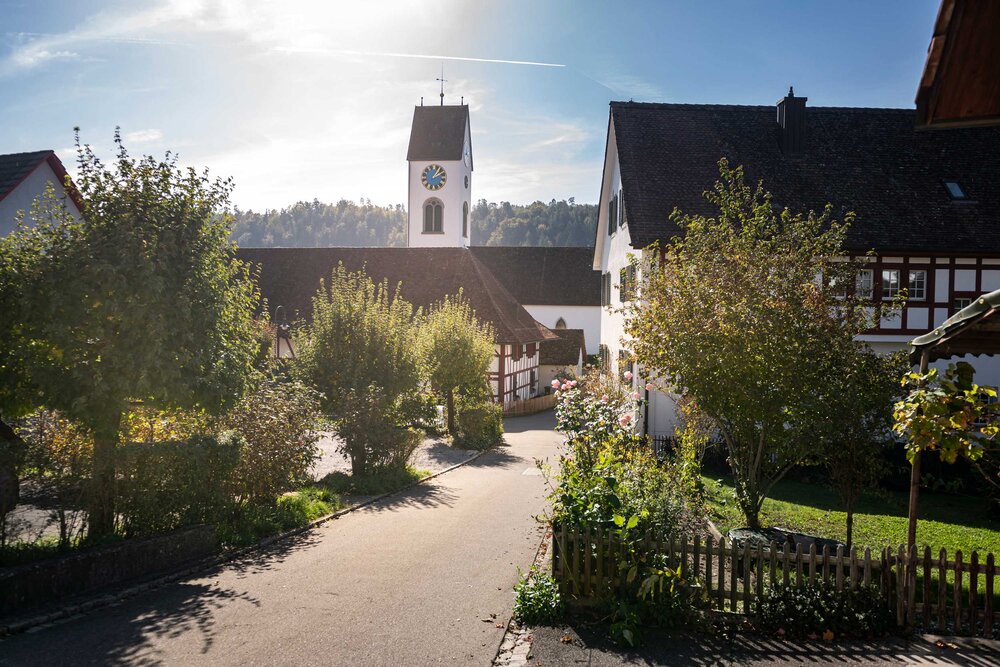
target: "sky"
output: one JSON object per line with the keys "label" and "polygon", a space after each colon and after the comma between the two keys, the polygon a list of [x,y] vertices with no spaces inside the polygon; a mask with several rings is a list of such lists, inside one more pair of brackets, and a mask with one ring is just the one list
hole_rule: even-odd
{"label": "sky", "polygon": [[912,107],[939,0],[701,0],[695,1],[483,0],[281,0],[0,0],[0,153],[54,149],[72,171],[74,125],[100,155],[111,156],[114,128],[118,125],[132,154],[179,153],[180,161],[235,180],[234,203],[244,209],[280,208],[301,200],[368,199],[377,204],[406,203],[406,154],[413,105],[438,103],[438,78],[444,65],[445,103],[469,103],[475,162],[473,198],[517,203],[574,197],[579,203],[598,200],[610,100],[772,105],[792,86],[814,106]]}

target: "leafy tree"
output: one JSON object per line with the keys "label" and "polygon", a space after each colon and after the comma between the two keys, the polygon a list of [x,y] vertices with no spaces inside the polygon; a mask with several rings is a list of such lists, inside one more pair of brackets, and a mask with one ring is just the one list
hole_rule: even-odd
{"label": "leafy tree", "polygon": [[950,364],[942,376],[934,367],[923,373],[911,372],[903,376],[903,386],[908,389],[907,395],[895,404],[893,431],[904,440],[908,459],[912,466],[909,513],[908,546],[916,545],[916,531],[920,460],[924,452],[937,451],[942,461],[953,463],[961,457],[977,464],[1000,429],[995,422],[978,427],[989,413],[989,401],[998,395],[995,389],[977,386],[974,381],[974,368],[966,362]]}
{"label": "leafy tree", "polygon": [[863,492],[877,483],[881,471],[877,463],[881,450],[891,442],[892,407],[900,392],[898,377],[909,368],[904,353],[885,356],[879,355],[862,343],[847,346],[837,361],[841,372],[832,375],[824,387],[827,410],[815,420],[817,441],[823,444],[825,464],[829,467],[832,484],[845,504],[847,545],[849,551],[853,543],[854,510]]}
{"label": "leafy tree", "polygon": [[815,420],[829,410],[818,390],[839,372],[836,355],[872,324],[870,312],[853,292],[859,263],[845,261],[842,246],[850,215],[843,222],[833,221],[829,204],[821,215],[777,211],[759,183],[754,189],[744,183],[742,168],[731,168],[724,159],[720,163],[720,180],[705,197],[718,209],[717,217],[672,214],[685,235],[671,239],[659,253],[653,248],[646,256],[657,258],[642,267],[642,298],[626,308],[626,331],[637,360],[651,377],[659,377],[672,391],[692,397],[720,431],[734,476],[737,502],[751,528],[759,526],[760,507],[772,487],[793,467],[815,455],[817,449],[807,436]]}
{"label": "leafy tree", "polygon": [[494,351],[495,334],[491,325],[478,320],[473,310],[461,292],[453,298],[447,297],[429,310],[420,329],[421,354],[427,377],[432,388],[444,394],[446,400],[448,432],[455,435],[455,391],[464,394],[483,393],[486,378]]}
{"label": "leafy tree", "polygon": [[85,202],[81,221],[74,220],[51,196],[32,210],[31,226],[23,224],[3,242],[4,271],[12,271],[19,290],[10,303],[20,348],[13,362],[37,393],[30,397],[88,428],[94,439],[89,526],[90,537],[106,536],[114,527],[115,449],[119,442],[122,417],[137,400],[153,408],[200,408],[216,413],[240,398],[248,386],[259,344],[252,316],[259,299],[246,267],[235,260],[227,211],[232,182],[176,166],[176,157],[168,153],[164,159],[130,157],[116,131],[117,155],[109,168],[77,136],[78,168],[77,186]]}
{"label": "leafy tree", "polygon": [[293,370],[297,377],[324,394],[323,409],[333,418],[335,430],[344,442],[344,451],[351,458],[353,475],[367,474],[372,466],[385,459],[378,449],[401,444],[394,436],[396,430],[386,432],[385,425],[403,426],[408,420],[412,396],[417,393],[421,379],[414,312],[413,306],[399,296],[399,290],[391,291],[387,282],[376,283],[362,272],[348,272],[341,263],[333,272],[328,285],[322,285],[313,300],[313,322],[304,327],[297,362]]}

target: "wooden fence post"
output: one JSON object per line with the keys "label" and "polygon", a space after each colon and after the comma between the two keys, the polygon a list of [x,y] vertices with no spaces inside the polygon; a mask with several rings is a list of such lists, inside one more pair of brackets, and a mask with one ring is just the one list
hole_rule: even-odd
{"label": "wooden fence post", "polygon": [[947,601],[947,551],[942,547],[939,552],[938,569],[938,599],[937,620],[936,627],[939,632],[944,632],[946,625]]}
{"label": "wooden fence post", "polygon": [[984,611],[984,623],[983,636],[987,638],[992,638],[994,622],[993,613],[994,577],[996,573],[995,567],[994,554],[989,552],[986,561],[986,572]]}
{"label": "wooden fence post", "polygon": [[953,586],[954,610],[954,622],[955,634],[961,634],[962,622],[962,588],[961,584],[963,568],[962,567],[962,554],[961,550],[956,550],[955,555],[955,562]]}

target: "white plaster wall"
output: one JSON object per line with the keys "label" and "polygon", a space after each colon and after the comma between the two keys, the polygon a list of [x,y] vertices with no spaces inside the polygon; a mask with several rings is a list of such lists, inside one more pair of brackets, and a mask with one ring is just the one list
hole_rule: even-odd
{"label": "white plaster wall", "polygon": [[[462,219],[463,203],[467,203],[471,212],[472,203],[471,198],[472,176],[471,171],[462,160],[454,161],[428,161],[411,161],[408,166],[409,185],[408,210],[408,247],[468,247],[471,241],[472,225],[470,220],[468,238],[462,238]],[[429,198],[436,198],[442,201],[444,207],[443,216],[443,233],[438,234],[423,233],[423,204]],[[446,183],[441,189],[434,191],[426,189],[421,182],[421,173],[430,164],[437,164],[446,170]],[[469,176],[470,188],[465,188],[465,176]]]}
{"label": "white plaster wall", "polygon": [[535,320],[549,328],[555,330],[557,321],[560,317],[566,321],[566,328],[584,330],[585,340],[588,355],[597,354],[601,340],[602,307],[598,306],[574,306],[558,305],[522,304]]}
{"label": "white plaster wall", "polygon": [[[65,196],[65,191],[62,183],[47,162],[43,162],[11,192],[0,202],[0,236],[5,236],[15,229],[17,212],[22,209],[27,215],[35,199],[44,193],[47,184],[51,183],[55,189],[56,193]],[[67,196],[66,200],[67,208],[75,218],[79,219],[79,213],[74,203]]]}

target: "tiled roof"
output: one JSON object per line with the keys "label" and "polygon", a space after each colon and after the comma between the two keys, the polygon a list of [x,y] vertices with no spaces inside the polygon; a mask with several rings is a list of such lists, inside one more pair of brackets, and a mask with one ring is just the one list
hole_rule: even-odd
{"label": "tiled roof", "polygon": [[401,283],[401,295],[416,306],[427,307],[449,295],[454,295],[461,289],[480,319],[491,322],[497,331],[498,342],[524,344],[552,339],[555,335],[536,321],[473,254],[464,248],[252,248],[238,250],[237,257],[259,268],[258,282],[263,297],[267,299],[271,313],[279,304],[286,308],[290,317],[309,317],[311,313],[311,300],[318,290],[321,280],[328,278],[340,262],[350,271],[363,270],[376,281],[387,280],[392,288]]}
{"label": "tiled roof", "polygon": [[[687,213],[716,214],[702,195],[718,178],[717,161],[722,157],[745,168],[750,184],[761,178],[777,204],[796,211],[819,210],[829,201],[838,217],[848,210],[857,213],[857,219],[849,233],[848,246],[855,250],[930,252],[1000,252],[1000,127],[926,132],[914,131],[914,110],[807,107],[805,144],[802,154],[789,159],[781,152],[775,106],[694,105],[611,102],[611,115],[621,168],[626,218],[633,245],[639,247],[676,235],[679,230],[667,220],[675,206]],[[943,185],[946,180],[958,181],[974,203],[951,201]]]}
{"label": "tiled roof", "polygon": [[584,329],[558,329],[552,331],[558,336],[558,340],[547,341],[540,345],[539,365],[574,366],[579,362],[581,351],[585,360],[586,353]]}
{"label": "tiled roof", "polygon": [[407,156],[407,160],[460,160],[463,156],[465,131],[469,116],[467,105],[450,105],[446,106],[419,106],[415,107]]}
{"label": "tiled roof", "polygon": [[592,306],[600,306],[601,279],[600,272],[593,270],[593,247],[508,247],[478,246],[471,249],[478,259],[487,266],[510,293],[522,304],[538,304]]}
{"label": "tiled roof", "polygon": [[0,155],[0,201],[5,197],[44,160],[53,154],[51,150],[19,153]]}

